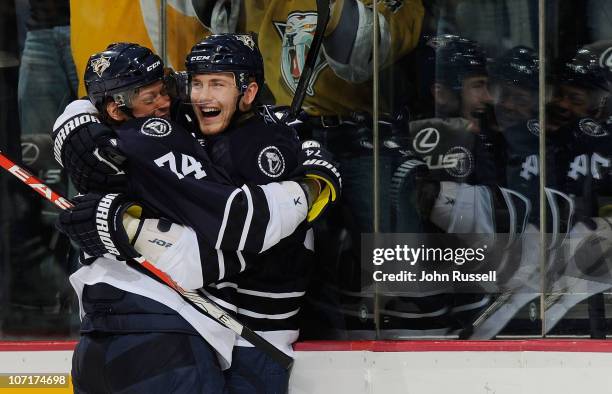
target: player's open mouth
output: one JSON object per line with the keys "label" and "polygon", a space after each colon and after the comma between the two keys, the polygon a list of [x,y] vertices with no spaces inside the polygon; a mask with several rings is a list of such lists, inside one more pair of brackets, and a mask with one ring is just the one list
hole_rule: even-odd
{"label": "player's open mouth", "polygon": [[217,108],[213,107],[206,107],[204,108],[200,107],[199,109],[204,117],[214,117],[218,116],[221,112],[221,110]]}

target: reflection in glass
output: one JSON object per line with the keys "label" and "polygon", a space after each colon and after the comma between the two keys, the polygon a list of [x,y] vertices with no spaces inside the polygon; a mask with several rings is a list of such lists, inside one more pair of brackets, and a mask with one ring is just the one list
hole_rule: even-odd
{"label": "reflection in glass", "polygon": [[554,172],[549,170],[549,184],[553,185],[571,201],[573,211],[569,221],[569,234],[562,247],[563,253],[551,267],[546,306],[546,327],[548,333],[567,333],[587,335],[603,339],[607,333],[604,300],[604,295],[612,286],[608,271],[609,251],[608,241],[611,235],[607,209],[610,193],[610,157],[612,153],[612,136],[609,130],[608,118],[610,114],[608,106],[610,87],[608,78],[610,74],[605,61],[610,43],[603,41],[584,46],[575,52],[570,59],[557,59],[549,79],[551,94],[547,104],[547,138],[560,152],[555,161]]}
{"label": "reflection in glass", "polygon": [[[29,169],[59,193],[66,194],[68,186],[64,173],[52,156],[52,144],[49,134],[56,118],[66,104],[76,97],[77,78],[70,47],[70,13],[68,0],[33,0],[28,2],[16,2],[16,10],[1,14],[26,32],[24,36],[18,35],[16,31],[4,31],[2,50],[12,46],[20,48],[21,52],[11,53],[20,59],[18,77],[5,81],[8,86],[3,92],[12,92],[16,82],[18,111],[14,109],[11,94],[4,97],[0,109],[3,113],[2,119],[18,119],[20,124],[3,124],[2,132],[11,134],[2,140],[0,148]],[[69,285],[67,278],[74,268],[75,260],[71,256],[74,252],[68,240],[56,230],[54,223],[58,210],[24,185],[11,179],[1,192],[6,194],[1,202],[3,220],[9,220],[2,233],[8,240],[3,260],[3,280],[9,281],[3,284],[7,296],[3,302],[4,318],[1,324],[0,333],[4,338],[38,338],[71,336],[76,318],[76,299]],[[0,64],[4,79],[10,70],[9,64]],[[8,52],[2,52],[2,63],[6,60]],[[14,25],[11,23],[2,23],[3,28]]]}
{"label": "reflection in glass", "polygon": [[[383,77],[399,82],[390,85],[385,92],[409,117],[391,138],[382,140],[381,154],[385,152],[387,141],[395,142],[398,163],[389,184],[390,192],[385,202],[390,206],[391,231],[428,234],[443,233],[453,234],[468,247],[472,241],[469,234],[489,235],[488,257],[496,261],[505,283],[502,287],[485,285],[470,294],[408,294],[383,298],[381,327],[390,337],[439,336],[481,339],[492,338],[500,334],[539,334],[539,247],[538,143],[538,55],[528,47],[537,45],[537,9],[526,1],[450,2],[428,2],[429,19],[426,25],[430,35],[422,38],[419,48]],[[394,91],[393,86],[407,86],[403,99]],[[526,172],[526,179],[521,177],[525,163],[533,167]],[[405,319],[397,324],[399,315]]]}

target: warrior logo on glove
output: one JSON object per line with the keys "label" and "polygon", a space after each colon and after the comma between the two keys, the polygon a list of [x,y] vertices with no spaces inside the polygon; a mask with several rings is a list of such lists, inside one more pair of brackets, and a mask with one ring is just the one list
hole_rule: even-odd
{"label": "warrior logo on glove", "polygon": [[121,255],[114,243],[109,232],[109,209],[118,194],[107,194],[101,198],[96,210],[96,228],[101,241],[105,246],[109,253],[117,256]]}
{"label": "warrior logo on glove", "polygon": [[54,128],[53,136],[54,142],[54,154],[57,161],[63,166],[62,155],[62,149],[64,142],[73,130],[80,126],[86,125],[90,123],[101,123],[96,116],[89,114],[81,114],[73,117],[69,119],[59,128]]}
{"label": "warrior logo on glove", "polygon": [[342,187],[341,175],[331,153],[326,150],[316,141],[312,140],[303,142],[301,151],[298,160],[300,163],[293,173],[295,177],[311,179],[316,181],[321,188],[317,197],[309,204],[310,208],[307,217],[308,222],[312,222],[318,219],[327,208],[335,203],[340,196]]}
{"label": "warrior logo on glove", "polygon": [[327,161],[316,157],[321,157],[321,149],[314,149],[306,149],[305,153],[307,157],[314,157],[316,158],[309,159],[303,162],[303,165],[314,166],[318,166],[327,168],[329,170],[336,176],[340,186],[342,186],[342,182],[340,173],[334,165]]}

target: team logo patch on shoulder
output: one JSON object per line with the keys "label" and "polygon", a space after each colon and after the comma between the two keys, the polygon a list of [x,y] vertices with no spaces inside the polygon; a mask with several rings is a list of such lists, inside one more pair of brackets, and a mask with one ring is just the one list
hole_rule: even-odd
{"label": "team logo patch on shoulder", "polygon": [[144,122],[140,129],[141,133],[149,136],[156,137],[164,137],[170,134],[172,130],[170,123],[164,119],[160,118],[151,118]]}
{"label": "team logo patch on shoulder", "polygon": [[584,118],[579,121],[579,128],[583,133],[592,137],[601,137],[609,135],[607,132],[600,124],[589,118]]}
{"label": "team logo patch on shoulder", "polygon": [[266,175],[273,178],[280,177],[278,176],[282,175],[285,169],[285,163],[284,158],[280,151],[277,147],[273,146],[268,146],[261,151],[258,156],[258,166],[261,171]]}
{"label": "team logo patch on shoulder", "polygon": [[540,129],[538,120],[534,119],[531,119],[527,121],[527,128],[530,133],[536,136],[539,136],[540,132]]}

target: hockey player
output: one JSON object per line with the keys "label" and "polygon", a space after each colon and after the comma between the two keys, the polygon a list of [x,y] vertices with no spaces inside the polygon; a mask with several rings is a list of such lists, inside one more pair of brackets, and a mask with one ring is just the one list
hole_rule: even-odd
{"label": "hockey player", "polygon": [[[587,194],[594,199],[608,176],[605,166],[610,149],[610,139],[606,128],[591,118],[580,118],[587,114],[601,117],[606,80],[593,55],[582,49],[575,58],[564,64],[557,76],[554,97],[548,107],[553,123],[551,133],[547,135],[547,178],[546,199],[550,208],[547,213],[548,232],[551,236],[548,245],[547,298],[546,323],[547,331],[553,328],[569,308],[594,293],[607,289],[606,283],[585,280],[584,272],[575,263],[588,266],[601,256],[610,237],[610,225],[591,209],[597,203],[584,201]],[[539,224],[538,196],[539,172],[538,160],[539,128],[536,120],[518,116],[518,122],[503,130],[508,150],[508,187],[525,192],[532,202],[536,214],[531,216],[531,223]],[[525,305],[539,296],[540,279],[536,272],[524,281],[522,288],[516,288],[501,303],[499,299],[485,312],[486,318],[473,330],[472,339],[491,338]],[[514,84],[513,96],[527,98],[537,96],[537,55],[532,51],[519,48],[501,58],[496,69],[496,79]],[[503,91],[509,87],[503,85],[498,108],[503,111],[511,107],[516,115],[529,114],[528,110],[518,111],[519,103],[508,106],[503,100],[511,95]],[[532,265],[537,265],[538,253],[532,253]],[[530,113],[537,115],[535,104]],[[534,249],[539,249],[541,245],[534,245]]]}
{"label": "hockey player", "polygon": [[[234,182],[262,184],[289,179],[297,165],[300,145],[294,130],[280,123],[264,108],[267,119],[256,111],[254,104],[259,91],[264,82],[263,62],[257,46],[249,35],[233,34],[211,35],[194,46],[186,59],[186,67],[189,74],[190,97],[205,145],[213,162],[225,169]],[[237,284],[236,306],[239,320],[282,349],[289,349],[298,336],[298,315],[312,266],[312,231],[304,224],[280,244],[259,255],[256,265],[231,280]],[[230,391],[275,392],[282,393],[288,390],[288,373],[259,350],[239,339],[233,353],[232,367],[225,372],[227,386]]]}
{"label": "hockey player", "polygon": [[470,122],[469,129],[475,131],[480,131],[482,114],[491,109],[492,99],[489,89],[489,80],[487,66],[488,60],[484,51],[476,42],[453,35],[442,35],[424,39],[425,43],[419,50],[419,66],[421,90],[422,97],[426,99],[426,108],[419,113],[420,118],[432,117],[439,118],[447,118],[460,117]]}
{"label": "hockey player", "polygon": [[599,57],[591,49],[583,48],[578,51],[573,59],[563,64],[555,79],[556,84],[551,101],[547,106],[551,136],[566,140],[567,152],[563,162],[566,170],[563,190],[572,197],[575,210],[573,226],[569,235],[567,256],[557,264],[558,269],[551,274],[551,294],[547,298],[547,330],[552,329],[573,306],[594,294],[588,301],[591,321],[591,336],[598,338],[605,337],[605,331],[601,323],[603,303],[600,292],[608,290],[611,284],[610,275],[606,266],[609,241],[612,237],[612,229],[604,198],[610,195],[610,159],[612,155],[612,135],[609,129],[607,103],[610,91],[607,70],[603,69]]}
{"label": "hockey player", "polygon": [[[420,110],[419,118],[424,119],[410,123],[411,147],[428,165],[434,179],[477,184],[496,184],[499,180],[489,168],[496,164],[493,149],[498,149],[499,137],[495,123],[491,121],[492,115],[492,99],[489,89],[489,81],[486,55],[477,43],[457,36],[443,35],[428,39],[420,50],[419,65],[420,100],[427,107]],[[432,135],[426,130],[432,130]]]}
{"label": "hockey player", "polygon": [[[539,223],[539,179],[538,162],[539,140],[538,107],[538,57],[535,51],[527,47],[519,46],[509,50],[495,60],[492,70],[495,95],[495,115],[505,142],[507,160],[506,165],[506,179],[502,181],[511,189],[515,190],[528,197],[532,204],[532,215],[533,223]],[[556,155],[552,150],[549,154]]]}
{"label": "hockey player", "polygon": [[[351,192],[345,193],[340,206],[328,221],[316,226],[317,231],[329,230],[318,236],[317,261],[338,261],[337,268],[325,263],[325,273],[320,276],[321,282],[332,285],[325,288],[347,301],[347,306],[364,305],[371,311],[375,307],[358,295],[361,289],[359,274],[360,233],[373,232],[373,161],[371,124],[362,125],[355,121],[353,113],[372,113],[373,28],[374,18],[378,21],[379,64],[384,68],[414,49],[420,36],[424,13],[423,0],[412,0],[379,2],[375,9],[371,0],[331,1],[331,16],[320,53],[317,57],[312,79],[308,86],[303,108],[308,115],[303,139],[311,135],[333,153],[344,170],[344,186]],[[177,49],[203,36],[202,30],[212,33],[239,32],[257,32],[263,55],[267,86],[270,92],[267,103],[286,106],[291,102],[309,50],[318,19],[316,0],[285,1],[281,0],[247,1],[212,0],[174,3],[170,6],[176,21],[187,29],[168,29],[169,59],[177,65]],[[93,2],[77,4],[83,13],[76,14],[72,22],[73,30],[92,36],[92,40],[80,40],[74,48],[76,63],[81,64],[100,44],[95,37],[157,44],[157,38],[147,26],[150,15],[157,15],[157,9],[147,3],[130,3],[121,8],[121,18],[130,17],[134,24],[117,23],[117,11]],[[367,318],[365,324],[357,316],[358,308],[342,318],[350,328],[367,329],[374,333],[373,319]],[[101,15],[104,20],[104,29],[83,15]],[[389,215],[380,215],[381,228],[386,228]],[[318,308],[311,316],[313,321],[324,313]],[[322,338],[319,323],[311,333]],[[355,280],[346,280],[348,271],[356,273]],[[390,176],[388,171],[381,175],[383,185]],[[328,304],[326,310],[342,309]],[[340,322],[334,329],[346,329]],[[335,321],[339,314],[333,311]]]}
{"label": "hockey player", "polygon": [[582,118],[589,118],[599,121],[604,120],[606,113],[606,104],[609,93],[609,87],[605,70],[600,67],[599,60],[595,54],[588,49],[580,49],[572,60],[562,65],[555,79],[556,83],[553,87],[552,99],[547,105],[547,117],[549,121],[548,130],[554,132]]}
{"label": "hockey player", "polygon": [[[492,69],[495,103],[495,115],[505,142],[506,156],[506,179],[501,180],[507,188],[525,197],[526,203],[531,207],[529,221],[522,233],[530,235],[520,237],[515,248],[510,251],[520,257],[510,262],[515,266],[512,277],[504,284],[495,300],[474,320],[474,324],[464,331],[463,335],[472,339],[489,339],[495,337],[514,317],[520,309],[539,296],[540,279],[539,270],[540,247],[537,235],[539,231],[539,180],[538,159],[539,141],[538,108],[538,72],[539,68],[537,53],[530,48],[519,46],[509,50],[494,61]],[[550,149],[549,153],[553,157],[557,154]]]}
{"label": "hockey player", "polygon": [[[334,321],[333,330],[345,338],[347,330],[369,330],[374,333],[374,321],[371,316],[361,317],[363,310],[370,311],[375,309],[372,298],[363,295],[359,274],[361,233],[373,232],[374,176],[389,179],[389,172],[374,173],[371,124],[356,122],[353,113],[372,113],[373,27],[374,18],[378,20],[379,63],[383,67],[389,65],[414,48],[420,35],[424,10],[421,0],[379,3],[375,8],[370,0],[346,0],[332,2],[330,21],[325,32],[322,50],[318,54],[303,106],[308,116],[301,138],[312,136],[336,155],[344,173],[344,186],[349,192],[344,194],[342,204],[328,220],[315,228],[317,243],[317,261],[324,262],[315,273],[313,288],[323,288],[331,297],[313,296],[324,305],[311,313],[309,320],[318,321],[310,336],[322,337],[321,326],[327,326],[330,319]],[[289,2],[281,0],[267,0],[262,2],[234,1],[224,12],[218,12],[229,2],[211,1],[197,13],[203,22],[215,34],[221,26],[228,26],[230,32],[257,31],[263,54],[267,83],[276,104],[289,105],[305,66],[305,62],[318,21],[316,1],[308,0]],[[386,228],[387,215],[380,215],[381,228]],[[328,302],[328,298],[338,298],[340,305]],[[382,168],[391,168],[383,163]]]}
{"label": "hockey player", "polygon": [[506,130],[515,125],[537,118],[538,110],[538,76],[539,65],[537,53],[533,49],[523,46],[516,46],[495,59],[492,69],[495,95],[495,117],[501,130]]}
{"label": "hockey player", "polygon": [[[246,253],[263,251],[291,231],[301,221],[299,213],[286,215],[305,198],[302,190],[282,192],[290,183],[238,189],[230,185],[227,176],[211,164],[202,148],[189,134],[171,122],[161,118],[134,118],[117,127],[118,149],[128,158],[125,165],[131,198],[139,197],[149,206],[176,221],[192,225],[199,233],[171,225],[169,231],[177,240],[174,251],[186,243],[200,246],[190,261],[182,261],[174,279],[187,288],[197,288],[212,281],[218,281],[245,268]],[[234,334],[200,316],[194,320],[194,312],[164,293],[167,289],[153,281],[134,283],[133,273],[123,265],[100,258],[96,263],[77,272],[71,279],[80,296],[85,314],[83,322],[84,335],[74,360],[75,386],[95,384],[111,385],[113,390],[125,388],[148,391],[147,387],[166,387],[168,391],[194,392],[198,368],[206,370],[209,381],[201,390],[215,393],[223,384],[217,363],[209,349],[211,345],[219,354],[222,367],[228,365]],[[91,96],[114,121],[121,122],[123,115],[158,112],[168,98],[160,91],[143,104],[140,100],[160,78],[157,68],[162,66],[158,58],[142,47],[120,44],[106,52],[92,57],[88,69]],[[91,254],[98,256],[105,252],[129,257],[133,250],[128,243],[131,226],[124,227],[121,218],[126,206],[123,195],[86,196],[74,209],[62,216],[62,227]],[[101,182],[113,185],[116,175],[124,175],[98,147],[112,146],[112,131],[80,109],[74,117],[65,116],[58,121],[55,134],[56,152],[70,172],[76,163],[90,165],[85,171],[81,168],[82,179],[95,178],[103,166]],[[115,346],[129,347],[128,342],[149,347],[175,345],[178,351],[165,358],[150,357],[151,367],[168,363],[177,367],[184,365],[187,369],[170,369],[157,380],[141,374],[129,374],[133,380],[116,380],[129,365],[114,363],[116,369],[107,376],[92,376],[82,369],[83,364],[90,370],[95,369],[96,355],[109,354]],[[145,232],[133,237],[138,249],[156,234],[168,233],[144,220]],[[101,239],[91,218],[103,207],[108,214],[107,237]],[[172,259],[171,252],[158,260],[171,275],[178,262]],[[165,204],[169,192],[176,192],[172,207]],[[151,332],[143,335],[123,335],[135,331]],[[89,156],[85,146],[98,148]],[[280,200],[284,194],[289,196],[288,205]],[[165,386],[173,381],[179,382],[180,387]],[[141,182],[136,176],[151,175]],[[189,276],[180,276],[181,272],[189,272]],[[222,293],[224,285],[215,287]],[[178,374],[186,374],[184,381]],[[203,335],[206,341],[194,335]]]}
{"label": "hockey player", "polygon": [[[392,202],[397,216],[398,232],[424,231],[428,233],[439,232],[458,234],[488,234],[487,243],[491,249],[501,254],[496,258],[489,254],[489,259],[498,259],[508,265],[502,251],[493,241],[493,236],[498,233],[509,234],[509,245],[524,230],[525,216],[529,210],[527,198],[502,187],[505,181],[497,169],[504,165],[501,138],[492,116],[492,98],[490,94],[486,55],[477,43],[457,36],[445,35],[429,38],[421,49],[420,65],[421,101],[426,107],[420,111],[425,119],[409,122],[410,139],[406,147],[416,156],[405,161],[395,172],[391,188]],[[440,333],[448,334],[465,325],[489,302],[489,296],[482,294],[460,294],[449,297],[439,288],[439,296],[412,298],[412,308],[418,307],[423,316],[438,316],[429,323]],[[422,223],[415,223],[414,216],[419,217]],[[410,303],[406,300],[404,308],[410,309]]]}

